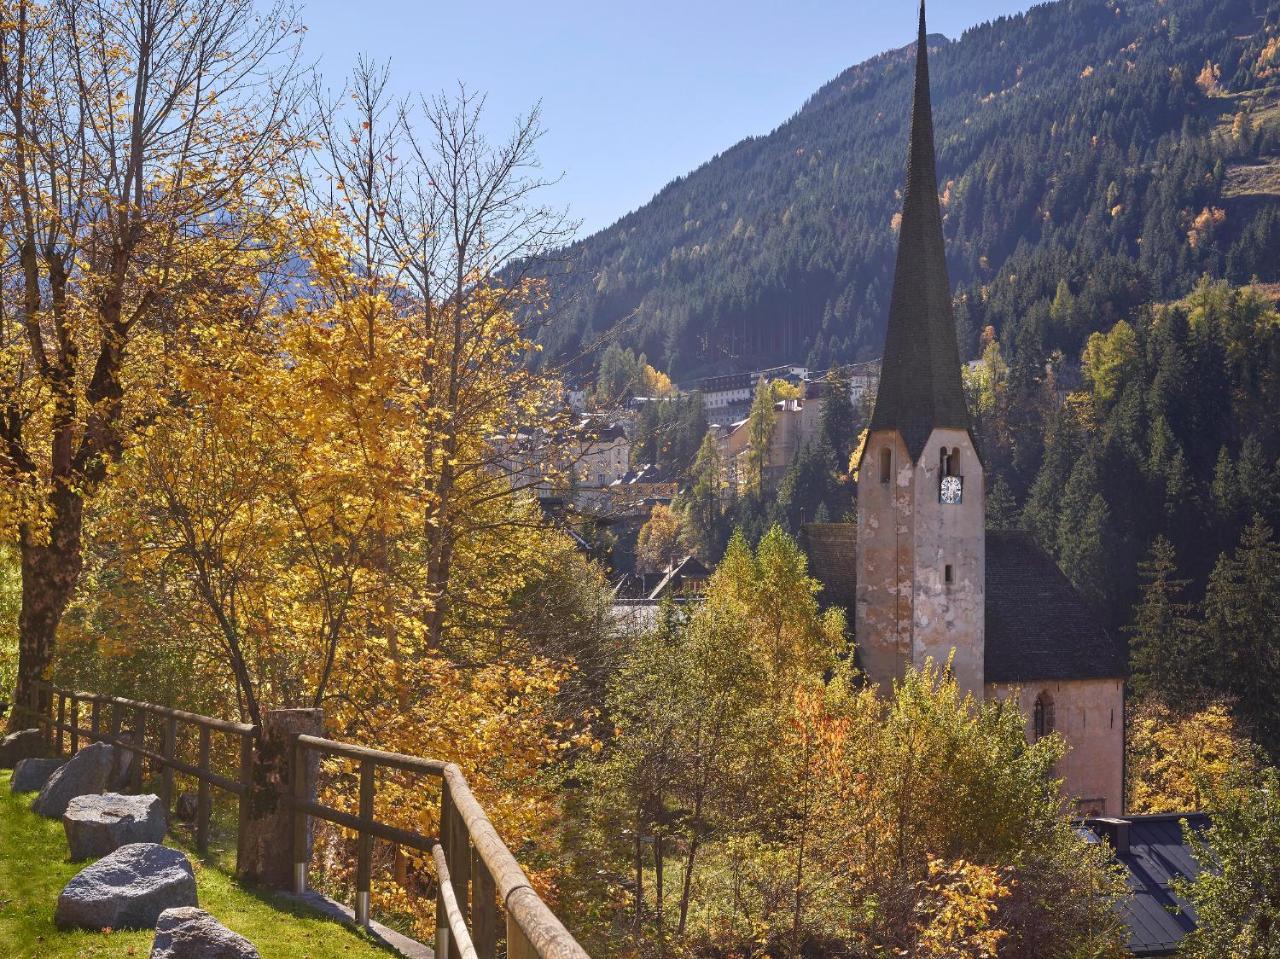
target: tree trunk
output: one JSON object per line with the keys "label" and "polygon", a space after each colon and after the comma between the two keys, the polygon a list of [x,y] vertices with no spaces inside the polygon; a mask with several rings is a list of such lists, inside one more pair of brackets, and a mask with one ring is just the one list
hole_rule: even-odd
{"label": "tree trunk", "polygon": [[[52,509],[48,543],[38,543],[34,530],[27,526],[22,527],[20,538],[22,593],[19,621],[19,661],[14,703],[40,712],[48,712],[48,694],[37,694],[35,683],[44,678],[53,658],[57,628],[76,588],[82,569],[81,539],[83,523],[83,502],[78,494],[60,485],[50,497],[49,504]],[[11,731],[31,725],[32,718],[19,708],[10,713],[9,727]]]}

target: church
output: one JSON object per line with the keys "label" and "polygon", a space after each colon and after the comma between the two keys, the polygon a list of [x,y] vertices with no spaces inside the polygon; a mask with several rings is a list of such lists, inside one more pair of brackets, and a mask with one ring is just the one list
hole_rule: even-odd
{"label": "church", "polygon": [[862,456],[857,493],[857,524],[810,524],[804,532],[814,576],[824,585],[824,599],[847,606],[854,626],[860,667],[870,680],[886,690],[910,666],[949,663],[959,685],[976,697],[1016,703],[1026,718],[1029,740],[1057,731],[1071,748],[1057,768],[1068,800],[1080,815],[1120,815],[1123,811],[1125,655],[1122,648],[1050,558],[1025,534],[986,530],[984,467],[964,397],[937,188],[924,9],[921,5],[904,203],[879,389]]}

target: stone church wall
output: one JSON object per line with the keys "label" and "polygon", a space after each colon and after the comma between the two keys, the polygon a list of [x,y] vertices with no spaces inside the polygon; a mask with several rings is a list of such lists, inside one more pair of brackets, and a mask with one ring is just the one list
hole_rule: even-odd
{"label": "stone church wall", "polygon": [[1052,728],[1066,740],[1069,750],[1057,766],[1055,773],[1064,780],[1064,794],[1069,804],[1081,815],[1121,815],[1123,811],[1124,685],[1120,678],[1049,681],[1025,684],[1020,688],[995,685],[987,686],[987,699],[1015,700],[1026,721],[1028,740],[1035,740],[1036,699],[1044,695],[1052,708]]}

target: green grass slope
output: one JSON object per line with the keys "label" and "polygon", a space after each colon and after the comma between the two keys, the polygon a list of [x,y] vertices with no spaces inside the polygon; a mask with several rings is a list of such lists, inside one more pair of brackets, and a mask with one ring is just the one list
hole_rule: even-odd
{"label": "green grass slope", "polygon": [[[61,889],[86,863],[69,863],[62,824],[30,813],[31,794],[15,795],[9,792],[9,771],[0,772],[0,955],[8,959],[118,959],[149,956],[153,932],[63,932],[53,925],[54,908]],[[221,870],[187,850],[195,868],[200,906],[255,944],[264,959],[386,959],[390,954],[356,931],[297,906],[246,889]]]}

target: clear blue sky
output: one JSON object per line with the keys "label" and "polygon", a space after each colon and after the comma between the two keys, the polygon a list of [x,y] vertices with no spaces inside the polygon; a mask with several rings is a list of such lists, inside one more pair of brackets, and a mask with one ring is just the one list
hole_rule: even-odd
{"label": "clear blue sky", "polygon": [[[563,179],[545,197],[583,222],[579,236],[594,232],[647,201],[662,186],[748,135],[767,133],[795,112],[810,94],[845,68],[915,38],[917,0],[736,0],[549,0],[517,2],[510,0],[309,0],[301,12],[308,27],[307,47],[331,86],[339,86],[359,53],[390,61],[396,92],[436,92],[462,82],[488,96],[487,114],[496,131],[540,100],[546,133],[539,148],[545,174]],[[929,30],[955,39],[971,25],[1028,8],[1029,0],[933,0],[928,7]]]}

